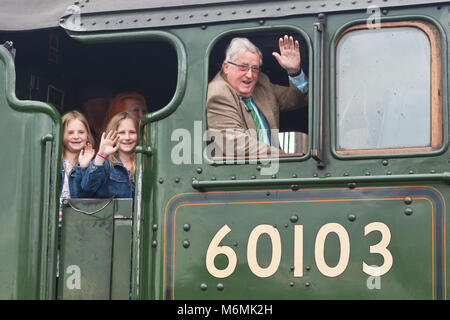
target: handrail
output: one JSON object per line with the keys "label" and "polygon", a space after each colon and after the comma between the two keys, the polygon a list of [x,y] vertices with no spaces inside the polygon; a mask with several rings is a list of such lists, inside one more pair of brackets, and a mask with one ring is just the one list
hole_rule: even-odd
{"label": "handrail", "polygon": [[314,89],[314,101],[313,116],[314,120],[313,123],[314,127],[313,146],[311,153],[313,158],[317,161],[317,166],[321,168],[325,167],[324,156],[323,134],[324,126],[323,120],[324,114],[324,50],[325,16],[324,14],[319,14],[318,21],[314,23]]}
{"label": "handrail", "polygon": [[348,187],[352,188],[356,186],[356,183],[365,183],[384,182],[388,183],[397,182],[424,181],[437,181],[450,182],[450,172],[442,172],[444,173],[421,174],[380,175],[368,176],[355,176],[333,177],[294,178],[280,179],[271,179],[271,178],[256,180],[220,180],[208,181],[192,180],[192,188],[199,190],[224,187],[244,187],[281,186],[289,186],[291,189],[296,190],[305,185],[330,184],[347,184]]}
{"label": "handrail", "polygon": [[46,296],[47,288],[46,286],[48,278],[47,269],[48,271],[47,249],[49,242],[49,224],[51,213],[50,196],[51,198],[50,190],[51,168],[46,164],[51,163],[51,160],[53,136],[49,135],[46,135],[41,138],[41,143],[44,157],[43,166],[43,178],[42,195],[43,193],[42,213],[42,238],[41,247],[44,249],[39,253],[41,254],[40,263],[40,297],[42,298]]}

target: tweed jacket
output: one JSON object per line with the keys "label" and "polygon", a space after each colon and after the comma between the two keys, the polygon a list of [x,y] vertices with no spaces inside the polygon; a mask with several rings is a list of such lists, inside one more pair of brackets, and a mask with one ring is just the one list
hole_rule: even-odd
{"label": "tweed jacket", "polygon": [[[279,126],[279,112],[287,111],[306,106],[307,102],[307,93],[303,93],[289,80],[289,87],[272,84],[266,74],[260,73],[252,95],[253,100],[266,118],[272,134],[272,147],[257,140],[256,126],[250,113],[236,92],[227,81],[225,75],[221,70],[208,85],[207,100],[206,104],[208,129],[209,136],[215,143],[215,157],[221,152],[227,159],[231,156],[277,155],[282,152],[279,148],[278,130]],[[231,150],[230,146],[235,146]]]}

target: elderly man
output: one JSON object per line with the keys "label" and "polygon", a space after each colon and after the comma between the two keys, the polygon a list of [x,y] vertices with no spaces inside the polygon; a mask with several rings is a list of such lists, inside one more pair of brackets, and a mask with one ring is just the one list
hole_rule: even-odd
{"label": "elderly man", "polygon": [[262,64],[262,52],[246,38],[234,38],[226,50],[226,57],[222,65],[222,69],[208,85],[207,102],[207,110],[208,132],[214,141],[217,157],[221,152],[226,158],[240,156],[276,156],[280,153],[278,136],[279,120],[279,112],[291,110],[302,107],[307,105],[307,88],[308,84],[300,65],[300,53],[298,41],[286,35],[279,42],[280,53],[272,53],[282,68],[286,70],[289,75],[289,87],[272,84],[267,76],[259,70]]}

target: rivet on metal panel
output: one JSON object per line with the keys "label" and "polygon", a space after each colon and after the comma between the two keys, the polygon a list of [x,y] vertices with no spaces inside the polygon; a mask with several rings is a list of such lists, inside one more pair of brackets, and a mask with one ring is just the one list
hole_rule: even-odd
{"label": "rivet on metal panel", "polygon": [[365,174],[366,176],[370,176],[371,175],[370,171],[366,171]]}
{"label": "rivet on metal panel", "polygon": [[118,22],[119,24],[123,23],[123,20],[119,20]]}
{"label": "rivet on metal panel", "polygon": [[247,10],[246,13],[249,14],[251,13],[251,10]]}
{"label": "rivet on metal panel", "polygon": [[175,183],[179,183],[180,182],[180,178],[176,177],[178,178],[175,178]]}
{"label": "rivet on metal panel", "polygon": [[191,14],[190,13],[189,18],[193,18],[194,16],[195,15]]}
{"label": "rivet on metal panel", "polygon": [[295,184],[292,184],[294,185],[291,185],[291,189],[295,191],[299,189],[299,185]]}
{"label": "rivet on metal panel", "polygon": [[276,10],[279,11],[282,9],[279,7],[277,7]]}
{"label": "rivet on metal panel", "polygon": [[206,13],[202,16],[207,17],[208,15],[208,13]]}
{"label": "rivet on metal panel", "polygon": [[200,167],[199,166],[196,170],[197,173],[201,174],[202,172],[202,168]]}
{"label": "rivet on metal panel", "polygon": [[265,23],[265,20],[259,20],[259,24],[262,25],[266,24]]}
{"label": "rivet on metal panel", "polygon": [[111,22],[109,21],[105,21],[105,24],[109,24]]}
{"label": "rivet on metal panel", "polygon": [[236,11],[232,11],[232,13],[234,16],[237,12]]}
{"label": "rivet on metal panel", "polygon": [[387,15],[388,14],[388,10],[387,9],[383,9],[382,12],[383,15]]}
{"label": "rivet on metal panel", "polygon": [[412,215],[413,211],[413,209],[409,207],[405,209],[404,213],[409,216]]}
{"label": "rivet on metal panel", "polygon": [[305,285],[306,287],[310,287],[311,284],[308,282],[306,282]]}
{"label": "rivet on metal panel", "polygon": [[158,229],[158,225],[157,224],[153,224],[152,229],[153,231],[157,231]]}
{"label": "rivet on metal panel", "polygon": [[340,6],[341,4],[342,3],[338,2],[337,1],[336,6]]}
{"label": "rivet on metal panel", "polygon": [[291,265],[290,267],[290,271],[294,271],[295,267]]}
{"label": "rivet on metal panel", "polygon": [[409,172],[409,174],[414,174],[414,170],[410,169]]}
{"label": "rivet on metal panel", "polygon": [[298,220],[299,219],[297,215],[293,215],[290,217],[290,221],[293,223],[296,223]]}
{"label": "rivet on metal panel", "polygon": [[391,175],[393,173],[391,171],[387,171],[386,173],[387,175]]}
{"label": "rivet on metal panel", "polygon": [[157,240],[153,240],[152,243],[152,247],[155,248],[156,248],[158,244]]}
{"label": "rivet on metal panel", "polygon": [[211,179],[211,180],[215,181],[216,179],[217,178],[213,176]]}
{"label": "rivet on metal panel", "polygon": [[161,17],[161,21],[164,21],[165,19],[165,17]]}
{"label": "rivet on metal panel", "polygon": [[175,16],[174,19],[177,20],[179,19],[179,16]]}
{"label": "rivet on metal panel", "polygon": [[273,174],[272,176],[272,180],[273,179],[277,178],[276,174]]}
{"label": "rivet on metal panel", "polygon": [[219,283],[217,284],[217,288],[219,291],[223,291],[224,290],[224,286],[223,283]]}
{"label": "rivet on metal panel", "polygon": [[382,165],[385,166],[387,166],[389,163],[389,161],[385,159],[385,160],[382,161]]}
{"label": "rivet on metal panel", "polygon": [[202,25],[201,28],[203,30],[205,30],[207,28],[206,25]]}
{"label": "rivet on metal panel", "polygon": [[310,271],[311,269],[311,267],[309,266],[307,266],[305,267],[306,271]]}
{"label": "rivet on metal panel", "polygon": [[149,22],[153,19],[149,18],[148,17],[147,22]]}
{"label": "rivet on metal panel", "polygon": [[431,173],[433,174],[437,172],[436,171],[435,169],[431,169],[430,172]]}
{"label": "rivet on metal panel", "polygon": [[349,187],[347,188],[354,189],[356,187],[356,183],[352,182],[350,184],[349,182],[347,186]]}
{"label": "rivet on metal panel", "polygon": [[356,220],[356,215],[354,213],[350,213],[348,216],[348,220],[352,222]]}
{"label": "rivet on metal panel", "polygon": [[203,291],[206,291],[208,287],[207,284],[203,283],[200,285],[200,289]]}
{"label": "rivet on metal panel", "polygon": [[191,227],[190,224],[186,223],[186,225],[185,223],[183,227],[184,231],[186,231],[186,232],[190,230]]}
{"label": "rivet on metal panel", "polygon": [[220,16],[222,13],[221,12],[217,12],[217,16]]}
{"label": "rivet on metal panel", "polygon": [[252,174],[251,179],[256,179],[256,177],[257,176],[253,175]]}
{"label": "rivet on metal panel", "polygon": [[297,178],[297,174],[293,173],[295,174],[292,174],[292,178]]}
{"label": "rivet on metal panel", "polygon": [[134,19],[133,21],[134,23],[138,22],[138,19]]}
{"label": "rivet on metal panel", "polygon": [[344,172],[343,176],[344,175],[345,176],[349,176],[349,172]]}
{"label": "rivet on metal panel", "polygon": [[190,242],[188,240],[184,240],[182,244],[184,248],[188,248],[190,246]]}
{"label": "rivet on metal panel", "polygon": [[294,286],[294,282],[290,282],[289,284],[291,288],[292,287]]}
{"label": "rivet on metal panel", "polygon": [[321,7],[325,7],[326,5],[327,4],[323,3],[322,2]]}
{"label": "rivet on metal panel", "polygon": [[409,205],[410,204],[411,204],[413,200],[412,199],[411,197],[407,196],[406,198],[405,196],[404,203]]}
{"label": "rivet on metal panel", "polygon": [[160,185],[161,184],[164,182],[163,178],[160,178],[159,181]]}
{"label": "rivet on metal panel", "polygon": [[234,176],[231,176],[231,180],[236,180],[236,176],[232,175]]}

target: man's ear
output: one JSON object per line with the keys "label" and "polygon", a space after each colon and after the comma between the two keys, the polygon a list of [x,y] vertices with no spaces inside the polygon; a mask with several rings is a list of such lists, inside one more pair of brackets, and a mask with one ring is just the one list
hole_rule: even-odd
{"label": "man's ear", "polygon": [[225,74],[229,73],[228,72],[229,65],[225,60],[222,65],[222,69]]}

